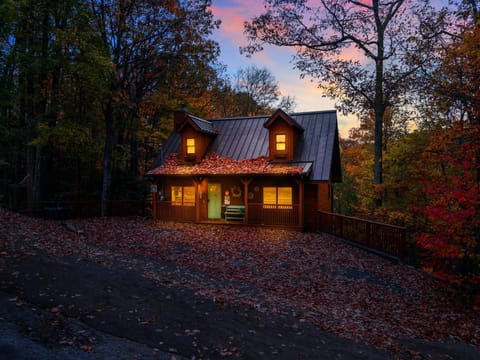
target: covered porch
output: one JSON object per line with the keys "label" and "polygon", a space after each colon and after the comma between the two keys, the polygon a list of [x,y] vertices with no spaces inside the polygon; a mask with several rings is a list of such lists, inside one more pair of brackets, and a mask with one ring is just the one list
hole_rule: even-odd
{"label": "covered porch", "polygon": [[256,177],[220,176],[212,177],[161,177],[154,186],[155,193],[152,197],[152,216],[155,220],[206,223],[215,223],[275,226],[302,229],[305,224],[304,214],[305,206],[305,183],[303,178],[296,176],[289,177],[281,176]]}
{"label": "covered porch", "polygon": [[250,203],[243,207],[244,216],[239,216],[235,219],[225,215],[229,205],[222,207],[222,218],[216,218],[197,219],[195,204],[179,206],[173,205],[171,201],[157,201],[156,205],[152,211],[153,216],[155,220],[172,221],[197,222],[202,223],[214,223],[237,224],[254,225],[277,226],[284,227],[299,228],[303,227],[303,222],[300,216],[300,204],[293,204],[287,208],[279,209],[265,208],[263,204],[259,203]]}

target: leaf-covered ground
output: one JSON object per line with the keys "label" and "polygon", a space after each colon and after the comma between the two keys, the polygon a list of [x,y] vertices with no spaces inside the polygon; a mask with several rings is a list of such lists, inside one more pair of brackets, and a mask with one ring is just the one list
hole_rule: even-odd
{"label": "leaf-covered ground", "polygon": [[171,223],[155,223],[145,218],[101,218],[72,220],[65,223],[25,217],[0,209],[2,218],[0,226],[0,256],[20,251],[28,255],[40,250],[56,257],[67,256],[94,262],[103,266],[113,265],[142,272],[143,276],[168,287],[186,287],[220,305],[233,306],[245,306],[265,314],[284,315],[297,319],[299,324],[309,323],[336,336],[361,342],[392,352],[417,354],[409,344],[419,340],[468,344],[479,348],[480,344],[480,314],[464,306],[426,275],[409,266],[395,263],[351,246],[326,235],[265,228],[223,225]]}

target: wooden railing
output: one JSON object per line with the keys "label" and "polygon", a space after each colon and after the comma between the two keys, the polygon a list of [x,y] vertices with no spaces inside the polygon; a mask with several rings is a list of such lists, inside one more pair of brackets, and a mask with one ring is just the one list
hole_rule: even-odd
{"label": "wooden railing", "polygon": [[393,256],[403,259],[407,256],[407,243],[406,228],[398,226],[390,225],[343,215],[318,211],[317,224],[317,230],[331,234],[345,239],[380,251]]}
{"label": "wooden railing", "polygon": [[299,215],[298,213],[299,205],[296,204],[287,206],[283,205],[278,207],[265,205],[261,203],[248,203],[248,223],[253,225],[256,224],[276,226],[295,227],[299,226]]}
{"label": "wooden railing", "polygon": [[195,221],[195,204],[174,205],[169,201],[156,201],[156,210],[152,213],[156,213],[156,220],[166,220],[189,221]]}

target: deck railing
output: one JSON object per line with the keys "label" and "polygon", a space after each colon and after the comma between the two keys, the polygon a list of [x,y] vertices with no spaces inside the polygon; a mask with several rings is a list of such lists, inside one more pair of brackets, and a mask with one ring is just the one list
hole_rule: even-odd
{"label": "deck railing", "polygon": [[166,220],[191,221],[195,221],[195,215],[196,209],[194,203],[186,203],[182,205],[175,205],[168,201],[158,201],[156,204],[157,207],[155,212],[158,220]]}
{"label": "deck railing", "polygon": [[390,225],[348,216],[320,211],[318,211],[317,225],[318,231],[326,232],[345,239],[380,251],[399,258],[404,259],[407,255],[407,243],[406,228],[398,226]]}
{"label": "deck railing", "polygon": [[248,203],[248,224],[256,224],[276,226],[295,227],[299,226],[299,216],[298,212],[299,206],[298,204],[273,206],[260,203]]}

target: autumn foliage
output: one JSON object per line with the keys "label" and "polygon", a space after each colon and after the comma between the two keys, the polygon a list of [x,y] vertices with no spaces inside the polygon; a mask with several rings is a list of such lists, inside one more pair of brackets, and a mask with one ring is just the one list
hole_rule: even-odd
{"label": "autumn foliage", "polygon": [[424,207],[417,207],[417,212],[425,218],[425,224],[417,238],[418,244],[424,251],[424,268],[440,277],[456,283],[463,283],[480,284],[480,253],[479,232],[480,226],[479,169],[480,129],[473,127],[468,129],[458,127],[450,130],[440,130],[436,132],[435,141],[424,151],[436,154],[430,158],[436,171],[432,172],[431,177],[424,180],[424,189],[428,202]]}

